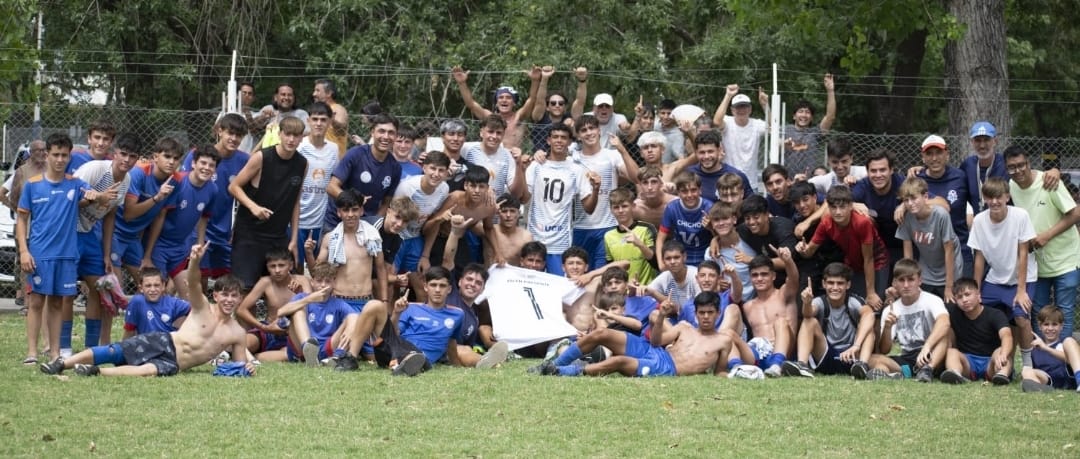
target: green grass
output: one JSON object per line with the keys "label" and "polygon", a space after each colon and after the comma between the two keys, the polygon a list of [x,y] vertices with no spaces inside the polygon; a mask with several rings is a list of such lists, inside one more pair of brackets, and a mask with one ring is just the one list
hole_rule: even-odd
{"label": "green grass", "polygon": [[366,366],[357,373],[342,374],[295,365],[263,364],[257,377],[247,379],[213,378],[205,366],[175,377],[146,379],[50,377],[19,363],[24,349],[24,326],[20,316],[0,315],[0,457],[168,456],[173,457],[632,457],[781,457],[798,456],[821,457],[1076,457],[1080,452],[1080,395],[1073,393],[1023,394],[1016,383],[1003,389],[975,384],[962,387],[904,382],[857,382],[838,377],[737,382],[705,376],[655,379],[538,377],[524,374],[529,361],[516,361],[490,372],[441,367],[415,378],[392,378],[388,371]]}

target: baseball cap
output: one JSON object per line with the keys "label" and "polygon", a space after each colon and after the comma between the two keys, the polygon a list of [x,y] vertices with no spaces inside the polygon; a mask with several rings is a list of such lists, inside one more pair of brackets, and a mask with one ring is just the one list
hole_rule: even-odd
{"label": "baseball cap", "polygon": [[732,100],[731,106],[747,105],[751,105],[751,100],[747,95],[743,94],[737,94]]}
{"label": "baseball cap", "polygon": [[947,146],[945,140],[941,136],[937,135],[930,135],[923,140],[921,147],[921,151],[924,152],[930,148],[937,147],[943,150],[947,150]]}
{"label": "baseball cap", "polygon": [[602,93],[595,96],[593,100],[593,106],[606,105],[613,105],[613,99],[611,95],[606,93]]}
{"label": "baseball cap", "polygon": [[971,128],[970,133],[970,137],[973,138],[981,136],[996,137],[996,130],[994,126],[990,123],[986,121],[979,121],[974,124]]}

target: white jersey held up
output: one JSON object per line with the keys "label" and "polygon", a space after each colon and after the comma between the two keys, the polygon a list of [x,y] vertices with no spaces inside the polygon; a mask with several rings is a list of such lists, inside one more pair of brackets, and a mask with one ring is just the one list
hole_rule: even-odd
{"label": "white jersey held up", "polygon": [[508,345],[511,351],[535,344],[576,335],[577,329],[567,322],[564,313],[564,304],[573,304],[584,292],[568,279],[543,272],[510,266],[501,267],[494,266],[489,269],[490,276],[478,301],[488,300],[495,339]]}

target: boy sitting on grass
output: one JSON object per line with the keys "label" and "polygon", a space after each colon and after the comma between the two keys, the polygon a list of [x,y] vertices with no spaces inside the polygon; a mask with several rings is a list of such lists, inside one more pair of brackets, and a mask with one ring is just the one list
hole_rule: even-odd
{"label": "boy sitting on grass", "polygon": [[[61,357],[40,366],[42,373],[57,375],[66,369],[74,368],[76,373],[83,376],[101,375],[106,376],[172,376],[179,372],[208,362],[223,351],[228,350],[234,361],[243,364],[248,374],[255,374],[255,366],[246,360],[245,329],[231,317],[242,297],[240,281],[230,274],[218,279],[213,288],[214,301],[212,305],[199,289],[193,289],[191,297],[191,313],[179,330],[171,333],[157,332],[139,335],[120,342],[86,349],[66,359]],[[206,250],[207,243],[192,246],[189,258],[190,266],[198,266]],[[201,273],[199,269],[187,269],[187,285],[201,285]],[[114,364],[114,368],[98,368],[105,363]]]}
{"label": "boy sitting on grass", "polygon": [[[886,305],[881,322],[881,330],[876,351],[870,358],[867,379],[902,379],[914,372],[916,381],[928,383],[932,381],[934,370],[943,366],[948,347],[948,335],[950,328],[950,320],[941,298],[921,289],[922,277],[919,263],[909,258],[903,258],[894,266],[892,287],[886,290]],[[888,356],[894,344],[900,345],[901,354],[894,356]]]}
{"label": "boy sitting on grass", "polygon": [[[859,296],[850,292],[853,271],[848,265],[833,262],[825,267],[823,286],[826,293],[815,298],[809,285],[801,292],[803,317],[797,340],[797,361],[788,361],[783,364],[782,371],[785,376],[813,377],[816,371],[823,374],[851,374],[864,380],[867,369],[865,362],[869,360],[873,350],[874,309]],[[834,186],[830,193],[838,188]]]}
{"label": "boy sitting on grass", "polygon": [[321,262],[310,268],[312,293],[302,292],[295,295],[292,299],[277,310],[279,317],[292,317],[292,325],[286,329],[288,333],[286,346],[276,350],[265,352],[259,355],[260,360],[275,361],[305,362],[309,366],[318,366],[322,360],[332,356],[343,357],[351,345],[353,354],[359,353],[362,342],[351,339],[352,335],[349,330],[359,316],[349,304],[333,295],[338,268],[326,262]]}
{"label": "boy sitting on grass", "polygon": [[597,329],[603,328],[640,335],[643,325],[641,321],[631,316],[626,315],[626,296],[620,293],[608,292],[603,292],[597,295],[597,303],[595,307],[595,323]]}
{"label": "boy sitting on grass", "polygon": [[[267,275],[260,278],[245,297],[237,311],[237,319],[248,328],[247,349],[261,359],[261,353],[283,349],[286,344],[288,327],[281,327],[277,319],[290,317],[279,312],[280,308],[290,301],[299,291],[310,292],[312,288],[304,275],[292,274],[294,263],[293,254],[282,246],[270,250],[265,255]],[[252,310],[259,299],[266,302],[266,321],[259,322]],[[308,261],[315,261],[310,257]]]}
{"label": "boy sitting on grass", "polygon": [[1062,337],[1061,332],[1064,321],[1064,314],[1062,310],[1053,305],[1048,305],[1039,311],[1036,318],[1045,341],[1038,337],[1034,338],[1032,354],[1032,367],[1025,367],[1022,371],[1023,382],[1022,389],[1026,392],[1039,392],[1057,389],[1075,389],[1080,393],[1080,344],[1072,337]]}
{"label": "boy sitting on grass", "polygon": [[984,307],[981,303],[978,286],[974,280],[969,278],[962,278],[955,283],[954,290],[955,304],[948,304],[949,320],[954,336],[954,343],[948,350],[945,364],[946,368],[940,377],[942,382],[953,384],[960,384],[979,379],[987,379],[995,385],[1007,385],[1011,382],[1013,338],[1006,315],[1000,309]]}
{"label": "boy sitting on grass", "polygon": [[172,332],[178,330],[190,312],[191,308],[189,302],[170,295],[165,294],[166,279],[161,271],[153,267],[147,267],[140,270],[140,287],[141,293],[133,296],[130,300],[125,313],[125,318],[123,339],[127,339],[139,334],[154,332]]}

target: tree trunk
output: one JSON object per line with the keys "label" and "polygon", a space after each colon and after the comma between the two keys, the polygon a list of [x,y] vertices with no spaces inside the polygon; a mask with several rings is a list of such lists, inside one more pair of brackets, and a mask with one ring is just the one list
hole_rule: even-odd
{"label": "tree trunk", "polygon": [[[998,137],[1009,134],[1011,125],[1008,96],[1008,82],[1006,54],[1005,0],[950,0],[948,4],[949,10],[966,29],[961,38],[946,45],[945,54],[947,94],[949,98],[949,133],[966,139],[970,128],[974,122],[984,120],[991,122],[997,129]],[[969,154],[971,149],[970,142],[963,142],[952,149],[954,153]],[[1004,148],[1003,142],[999,141],[998,148]]]}
{"label": "tree trunk", "polygon": [[913,129],[915,100],[920,84],[921,66],[925,55],[928,32],[924,29],[913,31],[896,46],[896,57],[893,63],[892,87],[888,88],[882,78],[890,63],[884,61],[875,76],[868,77],[868,82],[879,88],[884,97],[876,98],[874,103],[877,110],[876,125],[871,132],[890,133],[907,133]]}

